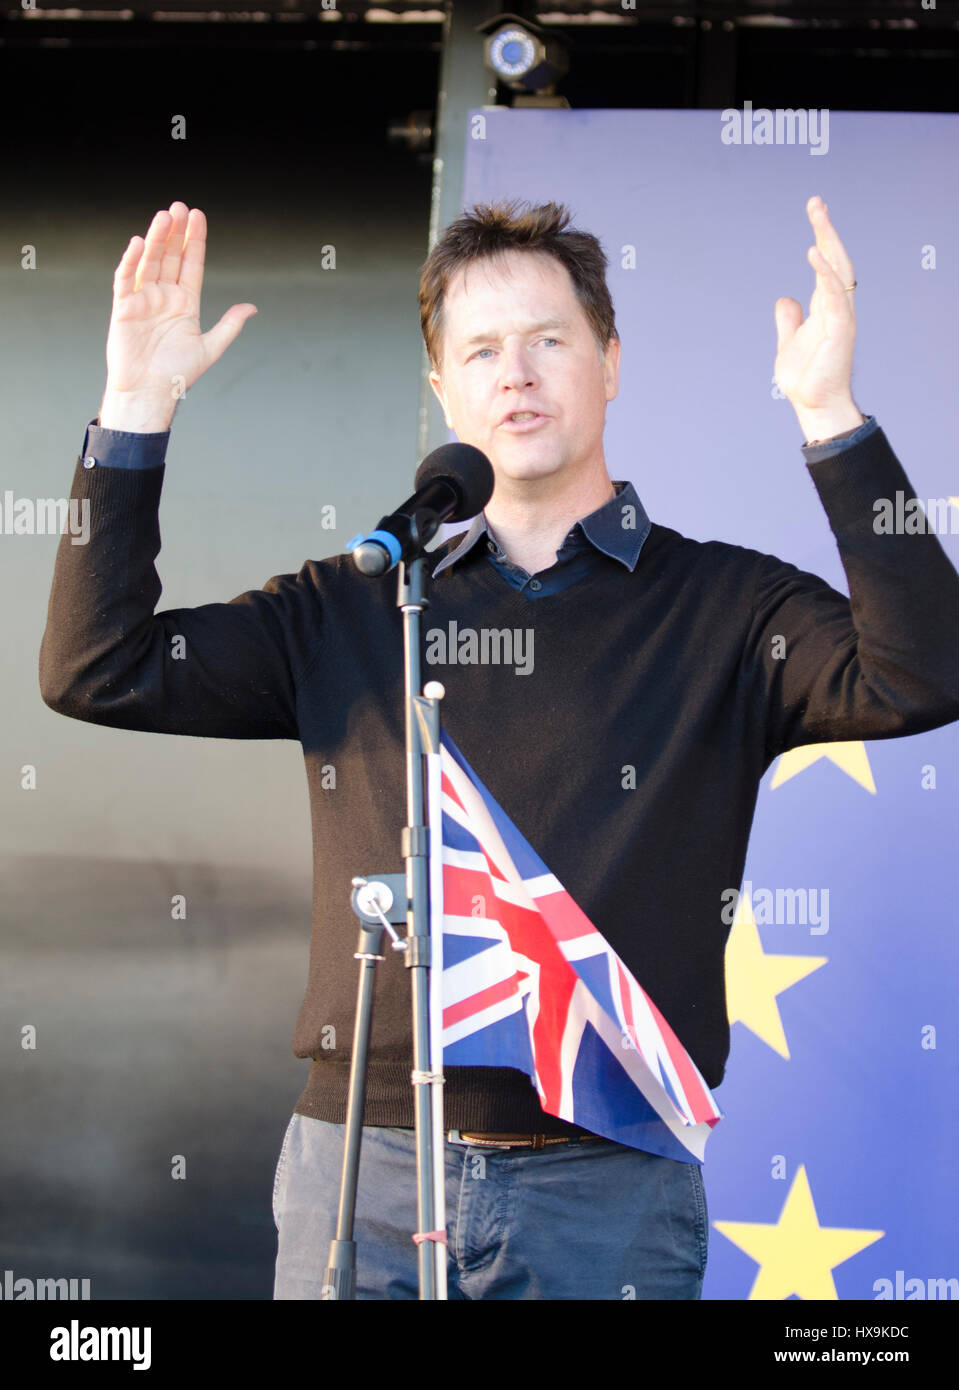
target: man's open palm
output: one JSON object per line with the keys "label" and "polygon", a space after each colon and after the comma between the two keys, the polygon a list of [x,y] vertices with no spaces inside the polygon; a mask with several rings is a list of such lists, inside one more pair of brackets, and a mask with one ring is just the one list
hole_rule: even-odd
{"label": "man's open palm", "polygon": [[115,272],[113,308],[107,344],[108,387],[113,391],[167,399],[177,399],[215,362],[238,335],[247,319],[257,312],[255,305],[244,303],[232,305],[210,331],[201,333],[200,304],[206,245],[206,217],[199,208],[188,209],[183,202],[174,202],[168,211],[156,212],[145,238],[133,236]]}

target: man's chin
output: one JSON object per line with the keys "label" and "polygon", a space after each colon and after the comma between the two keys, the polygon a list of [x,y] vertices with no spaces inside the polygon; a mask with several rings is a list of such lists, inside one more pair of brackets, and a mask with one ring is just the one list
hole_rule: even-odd
{"label": "man's chin", "polygon": [[524,481],[553,476],[563,471],[564,460],[548,456],[522,456],[512,453],[505,457],[500,450],[495,456],[491,455],[490,460],[493,466],[495,476],[513,481]]}

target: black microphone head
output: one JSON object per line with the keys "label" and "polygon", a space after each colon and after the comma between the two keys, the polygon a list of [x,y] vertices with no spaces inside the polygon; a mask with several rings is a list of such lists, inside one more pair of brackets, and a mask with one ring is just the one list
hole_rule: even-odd
{"label": "black microphone head", "polygon": [[448,443],[431,452],[420,464],[415,476],[414,487],[418,490],[433,479],[440,477],[449,482],[459,495],[460,500],[454,512],[446,520],[450,522],[466,521],[481,512],[492,496],[495,482],[494,472],[487,456],[474,446],[461,443]]}

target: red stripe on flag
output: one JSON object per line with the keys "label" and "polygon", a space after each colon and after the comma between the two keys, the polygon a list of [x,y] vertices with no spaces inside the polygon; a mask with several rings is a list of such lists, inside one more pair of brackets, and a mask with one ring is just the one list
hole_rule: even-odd
{"label": "red stripe on flag", "polygon": [[441,789],[442,793],[448,795],[459,807],[466,814],[466,809],[456,792],[450,779],[446,772],[442,772],[441,779]]}
{"label": "red stripe on flag", "polygon": [[443,1027],[449,1027],[517,994],[518,990],[518,976],[514,976],[471,995],[467,999],[443,1009]]}
{"label": "red stripe on flag", "polygon": [[[509,902],[497,896],[489,874],[479,869],[469,869],[460,865],[443,864],[444,915],[484,918],[501,922],[508,932],[512,925],[541,921],[541,915],[533,908],[526,908]],[[475,912],[474,898],[481,898],[484,911],[480,913]]]}
{"label": "red stripe on flag", "polygon": [[592,935],[600,939],[598,944],[604,944],[598,930],[566,890],[562,890],[546,893],[534,899],[540,914],[546,922],[554,939],[558,941],[564,941]]}
{"label": "red stripe on flag", "polygon": [[[497,900],[488,874],[480,870],[473,870],[453,865],[443,865],[443,907],[444,915],[487,918],[497,918]],[[482,912],[475,911],[477,898],[481,899]]]}

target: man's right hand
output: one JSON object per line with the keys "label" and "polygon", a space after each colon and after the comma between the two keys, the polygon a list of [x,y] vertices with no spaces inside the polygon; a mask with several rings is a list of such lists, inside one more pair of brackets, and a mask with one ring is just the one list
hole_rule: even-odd
{"label": "man's right hand", "polygon": [[101,427],[145,433],[170,429],[177,401],[220,356],[239,334],[246,320],[258,311],[249,303],[234,304],[205,335],[200,329],[200,301],[206,245],[206,220],[203,211],[175,201],[168,211],[157,211],[145,237],[133,236],[115,272],[113,308],[107,344],[107,383],[99,418]]}

